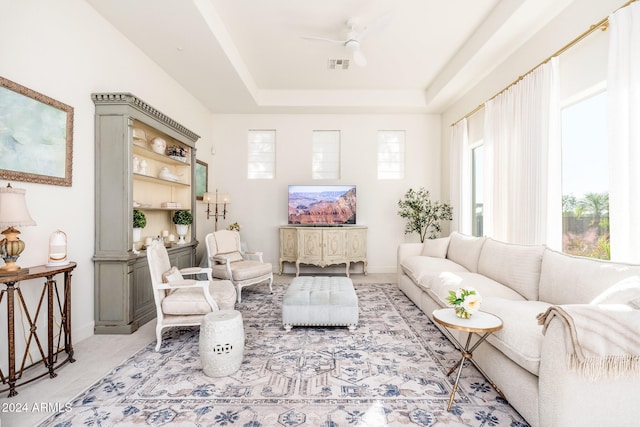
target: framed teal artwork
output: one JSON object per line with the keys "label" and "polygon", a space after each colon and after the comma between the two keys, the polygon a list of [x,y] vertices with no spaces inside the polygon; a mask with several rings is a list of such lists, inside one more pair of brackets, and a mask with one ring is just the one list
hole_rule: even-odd
{"label": "framed teal artwork", "polygon": [[0,76],[0,178],[12,181],[21,181],[66,186],[72,186],[73,107],[65,104]]}
{"label": "framed teal artwork", "polygon": [[197,200],[203,200],[204,193],[208,191],[208,164],[200,160],[196,160],[195,171],[195,194]]}

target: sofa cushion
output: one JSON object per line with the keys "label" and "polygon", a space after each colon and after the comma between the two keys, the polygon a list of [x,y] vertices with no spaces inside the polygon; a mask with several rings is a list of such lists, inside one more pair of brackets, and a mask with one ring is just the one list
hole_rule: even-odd
{"label": "sofa cushion", "polygon": [[211,306],[209,305],[204,297],[203,288],[189,288],[177,289],[163,299],[162,304],[162,310],[164,314],[175,315],[182,315],[205,314],[212,311]]}
{"label": "sofa cushion", "polygon": [[429,294],[433,297],[443,306],[450,306],[446,299],[450,290],[454,291],[463,287],[467,288],[472,287],[479,293],[483,301],[480,306],[480,310],[484,311],[484,299],[488,297],[497,297],[509,300],[520,301],[525,299],[519,293],[504,285],[487,277],[477,273],[465,272],[441,272],[430,281],[430,289]]}
{"label": "sofa cushion", "polygon": [[520,366],[535,375],[539,375],[540,356],[543,338],[542,327],[537,321],[537,315],[546,311],[550,304],[538,301],[516,301],[499,298],[489,297],[483,299],[481,310],[491,313],[501,318],[503,322],[503,328],[488,337],[487,341]]}
{"label": "sofa cushion", "polygon": [[629,278],[640,278],[640,266],[593,259],[569,255],[554,251],[549,249],[545,249],[542,261],[539,300],[555,304],[587,304],[591,302],[609,288]]}
{"label": "sofa cushion", "polygon": [[516,291],[529,300],[537,300],[539,296],[539,287],[542,256],[545,248],[541,245],[519,245],[500,242],[488,237],[482,247],[478,263],[478,273],[482,274],[508,286]]}
{"label": "sofa cushion", "polygon": [[478,261],[482,247],[485,241],[485,237],[476,237],[464,235],[454,231],[450,236],[449,249],[448,247],[447,258],[461,265],[471,272],[477,272]]}
{"label": "sofa cushion", "polygon": [[226,265],[219,264],[212,267],[212,276],[221,279],[230,279],[236,283],[252,279],[256,279],[262,276],[269,275],[272,271],[272,263],[266,263],[250,260],[231,262],[231,270],[232,278],[227,277]]}
{"label": "sofa cushion", "polygon": [[441,258],[445,258],[448,250],[450,239],[448,236],[443,238],[431,239],[427,239],[424,241],[422,255],[427,256]]}
{"label": "sofa cushion", "polygon": [[[411,279],[414,283],[423,285],[423,287],[429,287],[429,282],[433,276],[443,271],[451,271],[455,272],[460,271],[468,271],[463,267],[450,260],[443,258],[430,257],[419,255],[414,255],[403,259],[400,266],[403,270]],[[425,275],[428,278],[423,282],[422,280]]]}

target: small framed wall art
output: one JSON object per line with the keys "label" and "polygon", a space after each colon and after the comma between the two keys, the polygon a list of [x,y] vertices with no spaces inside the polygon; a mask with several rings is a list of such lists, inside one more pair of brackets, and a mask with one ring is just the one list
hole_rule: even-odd
{"label": "small framed wall art", "polygon": [[197,200],[203,200],[203,196],[208,190],[208,164],[200,160],[196,160],[195,171],[195,194]]}

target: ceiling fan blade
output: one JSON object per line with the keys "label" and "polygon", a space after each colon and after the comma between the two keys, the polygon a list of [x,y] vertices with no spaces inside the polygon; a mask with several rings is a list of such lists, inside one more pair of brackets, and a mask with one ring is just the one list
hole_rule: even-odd
{"label": "ceiling fan blade", "polygon": [[361,49],[360,42],[356,40],[350,40],[344,45],[351,54],[354,61],[356,65],[361,66],[367,66],[367,60],[364,54]]}
{"label": "ceiling fan blade", "polygon": [[330,43],[343,45],[348,41],[346,40],[337,40],[320,37],[310,36],[301,36],[301,38],[309,40],[318,41],[328,42]]}
{"label": "ceiling fan blade", "polygon": [[391,22],[393,18],[393,12],[389,12],[379,17],[374,21],[370,25],[366,26],[360,34],[360,40],[364,40],[366,38],[376,34],[380,32],[386,28]]}
{"label": "ceiling fan blade", "polygon": [[356,65],[363,67],[367,65],[367,61],[366,57],[363,52],[359,49],[353,52],[353,59]]}

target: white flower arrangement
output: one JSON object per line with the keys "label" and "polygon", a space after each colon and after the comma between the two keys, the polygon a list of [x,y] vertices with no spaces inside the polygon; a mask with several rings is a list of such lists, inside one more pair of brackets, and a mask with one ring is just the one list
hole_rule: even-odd
{"label": "white flower arrangement", "polygon": [[474,288],[469,287],[465,288],[461,288],[455,291],[450,290],[446,299],[454,308],[457,315],[462,318],[468,318],[473,314],[479,310],[482,300],[480,295]]}

